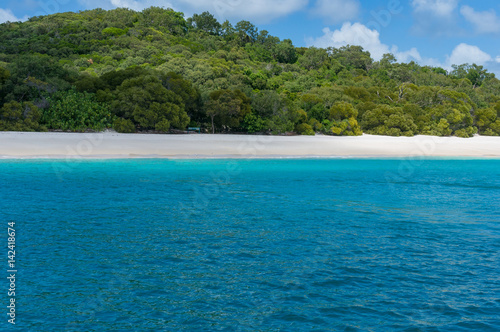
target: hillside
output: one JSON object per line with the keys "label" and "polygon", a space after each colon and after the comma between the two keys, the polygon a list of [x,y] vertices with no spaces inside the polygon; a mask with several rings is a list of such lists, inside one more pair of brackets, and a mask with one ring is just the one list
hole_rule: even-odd
{"label": "hillside", "polygon": [[409,63],[400,63],[389,53],[376,63],[359,45],[325,49],[295,47],[290,40],[281,40],[258,28],[248,21],[241,21],[233,26],[230,22],[219,22],[208,12],[185,19],[183,14],[169,9],[151,7],[140,12],[124,9],[107,10],[98,9],[76,13],[64,13],[32,18],[25,23],[5,23],[0,25],[0,130],[37,131],[55,130],[76,131],[114,129],[120,132],[168,132],[174,129],[184,130],[188,127],[200,127],[207,132],[270,132],[277,134],[294,131],[300,134],[359,135],[363,133],[397,136],[428,135],[470,137],[475,134],[500,136],[500,81],[480,65],[457,64],[452,71]]}

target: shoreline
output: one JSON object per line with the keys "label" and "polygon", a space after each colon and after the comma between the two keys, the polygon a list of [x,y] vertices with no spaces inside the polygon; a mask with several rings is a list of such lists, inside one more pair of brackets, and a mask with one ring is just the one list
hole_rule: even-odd
{"label": "shoreline", "polygon": [[416,157],[423,158],[464,158],[495,159],[500,158],[500,137],[478,136],[471,138],[423,136],[405,137],[395,137],[366,135],[353,137],[317,136],[274,136],[211,134],[165,135],[141,134],[120,134],[112,132],[91,133],[15,132],[0,132],[0,160],[18,159],[337,159],[363,159],[378,158],[382,159]]}

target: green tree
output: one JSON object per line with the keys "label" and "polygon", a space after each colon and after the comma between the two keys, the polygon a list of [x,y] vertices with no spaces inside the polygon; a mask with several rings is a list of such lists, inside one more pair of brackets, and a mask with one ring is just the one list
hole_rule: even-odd
{"label": "green tree", "polygon": [[251,113],[250,99],[245,94],[239,90],[219,90],[211,93],[209,101],[206,104],[206,114],[211,119],[212,133],[215,133],[216,127],[224,127],[225,129],[232,128],[238,128],[240,125],[240,121],[244,120],[246,115]]}
{"label": "green tree", "polygon": [[50,129],[58,129],[70,131],[84,131],[88,129],[99,131],[111,127],[114,120],[108,105],[101,103],[96,100],[95,95],[84,92],[82,93],[72,89],[67,91],[59,91],[47,97],[50,106],[43,111],[41,122]]}
{"label": "green tree", "polygon": [[206,11],[201,14],[195,14],[187,20],[187,24],[193,27],[201,30],[213,35],[219,36],[221,33],[222,26],[213,15]]}
{"label": "green tree", "polygon": [[342,65],[347,68],[360,69],[366,71],[373,61],[369,52],[363,50],[362,46],[356,46],[348,45],[338,48],[328,48],[329,53],[330,53],[332,58],[339,60]]}
{"label": "green tree", "polygon": [[477,127],[479,131],[479,134],[489,136],[496,136],[500,135],[500,121],[499,112],[493,108],[488,108],[484,109],[480,109],[476,111],[475,116],[475,122]]}
{"label": "green tree", "polygon": [[331,107],[329,112],[330,114],[329,119],[332,120],[341,120],[345,119],[352,118],[356,119],[358,115],[358,111],[354,108],[352,104],[344,102],[337,102]]}
{"label": "green tree", "polygon": [[291,39],[286,39],[274,45],[272,52],[273,58],[277,61],[281,63],[285,63],[292,64],[296,62],[298,58],[298,55],[295,48],[292,43]]}
{"label": "green tree", "polygon": [[41,111],[33,103],[29,102],[19,103],[15,101],[5,103],[0,109],[0,131],[44,131],[47,129],[40,125],[39,121],[41,117]]}
{"label": "green tree", "polygon": [[255,25],[248,21],[244,20],[240,21],[236,24],[235,29],[238,34],[240,41],[243,45],[249,42],[255,42],[257,39],[258,34],[258,30]]}
{"label": "green tree", "polygon": [[139,24],[146,27],[151,27],[161,31],[167,31],[173,34],[179,35],[184,34],[187,30],[187,23],[184,18],[184,14],[181,12],[177,12],[170,8],[165,9],[158,7],[153,6],[142,11],[142,16],[139,21]]}
{"label": "green tree", "polygon": [[323,66],[327,62],[328,58],[328,54],[326,50],[319,48],[312,47],[307,49],[303,55],[299,58],[298,63],[305,68],[309,70],[318,69]]}
{"label": "green tree", "polygon": [[114,114],[125,119],[130,119],[137,125],[140,130],[155,130],[166,131],[166,128],[171,126],[180,129],[185,129],[190,121],[189,117],[185,111],[185,106],[181,97],[174,92],[165,88],[159,78],[153,75],[147,75],[125,80],[116,90],[115,100],[111,103]]}
{"label": "green tree", "polygon": [[474,88],[481,86],[483,82],[487,79],[494,77],[494,75],[489,73],[484,67],[479,65],[473,64],[472,65],[466,64],[460,65],[452,65],[453,70],[450,75],[458,79],[462,79],[466,78],[470,81]]}
{"label": "green tree", "polygon": [[265,130],[266,128],[266,121],[264,120],[259,116],[252,113],[250,113],[245,116],[243,124],[243,128],[247,130],[248,133],[252,133],[261,132]]}

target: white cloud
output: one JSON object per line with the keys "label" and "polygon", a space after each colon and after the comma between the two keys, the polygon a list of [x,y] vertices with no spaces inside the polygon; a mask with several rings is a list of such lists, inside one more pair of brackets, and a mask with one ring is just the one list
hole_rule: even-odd
{"label": "white cloud", "polygon": [[200,13],[204,11],[208,11],[222,21],[227,19],[232,20],[248,20],[254,23],[266,23],[274,19],[285,16],[303,9],[307,6],[309,0],[278,0],[271,2],[267,0],[221,0],[217,1],[209,0],[176,0],[174,4],[181,8],[185,13]]}
{"label": "white cloud", "polygon": [[4,23],[8,21],[11,22],[25,21],[29,18],[26,16],[25,16],[22,18],[17,18],[10,9],[4,9],[0,8],[0,23]]}
{"label": "white cloud", "polygon": [[266,23],[274,19],[285,16],[304,9],[310,0],[276,0],[271,3],[267,0],[219,0],[215,1],[211,0],[171,0],[167,1],[163,0],[77,0],[89,9],[98,7],[105,8],[111,8],[124,7],[139,11],[152,6],[168,8],[183,12],[188,17],[195,13],[201,13],[205,11],[209,11],[221,21],[227,20],[248,20],[257,24]]}
{"label": "white cloud", "polygon": [[350,45],[362,46],[364,50],[369,51],[373,59],[377,61],[381,59],[384,54],[389,53],[393,53],[400,62],[417,61],[421,61],[422,59],[417,49],[413,47],[410,51],[399,52],[397,46],[390,47],[380,41],[380,33],[376,30],[372,30],[360,23],[356,23],[352,24],[348,22],[343,24],[340,30],[336,30],[332,31],[328,28],[324,28],[323,31],[324,35],[315,39],[311,39],[307,41],[309,45],[323,48],[332,47],[338,48],[343,46]]}
{"label": "white cloud", "polygon": [[476,32],[481,33],[496,33],[500,32],[500,20],[497,16],[494,10],[485,11],[481,12],[477,12],[472,8],[468,6],[462,6],[460,11],[466,20],[474,25]]}
{"label": "white cloud", "polygon": [[458,0],[413,0],[412,5],[416,13],[431,13],[436,16],[447,17],[451,16],[458,4]]}
{"label": "white cloud", "polygon": [[413,8],[414,24],[412,31],[417,34],[424,35],[442,36],[445,35],[455,35],[462,30],[457,27],[457,15],[456,11],[458,4],[458,0],[412,0],[411,4]]}
{"label": "white cloud", "polygon": [[500,55],[495,59],[490,55],[479,48],[479,47],[462,43],[454,48],[450,55],[446,55],[445,61],[439,61],[438,59],[428,58],[423,58],[422,61],[417,61],[422,65],[426,65],[436,67],[440,67],[449,71],[453,70],[452,69],[452,65],[473,64],[481,65],[489,67],[496,66],[495,62],[500,63]]}
{"label": "white cloud", "polygon": [[422,57],[416,47],[406,51],[399,51],[398,47],[394,45],[390,47],[380,41],[379,31],[371,30],[362,24],[358,23],[345,23],[341,29],[332,31],[328,28],[323,29],[324,36],[314,39],[307,40],[308,45],[322,48],[333,47],[337,48],[348,45],[362,46],[365,50],[369,51],[373,59],[377,61],[381,59],[383,54],[392,53],[400,63],[407,63],[413,61],[423,65],[443,68],[451,72],[453,65],[459,65],[467,63],[481,65],[491,68],[495,68],[499,67],[500,61],[500,56],[494,58],[486,52],[482,51],[479,47],[462,43],[456,46],[453,50],[450,55],[446,56],[444,62],[434,58]]}
{"label": "white cloud", "polygon": [[328,24],[332,24],[339,23],[351,20],[357,18],[360,12],[360,4],[358,0],[317,0],[315,5],[311,12],[314,16],[324,17]]}
{"label": "white cloud", "polygon": [[418,50],[415,48],[413,48],[407,51],[403,52],[398,52],[396,46],[393,46],[392,52],[396,57],[399,62],[405,63],[413,61],[420,63],[424,60],[423,59],[420,54]]}
{"label": "white cloud", "polygon": [[487,53],[481,50],[479,47],[461,43],[454,49],[450,55],[447,60],[447,67],[451,67],[451,65],[459,65],[467,63],[471,64],[474,63],[478,65],[483,65],[488,62],[493,61],[493,58]]}

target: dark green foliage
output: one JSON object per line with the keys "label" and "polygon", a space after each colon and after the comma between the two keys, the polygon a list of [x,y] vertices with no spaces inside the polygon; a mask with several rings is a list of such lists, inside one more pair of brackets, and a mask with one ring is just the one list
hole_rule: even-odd
{"label": "dark green foliage", "polygon": [[213,15],[208,12],[204,12],[199,15],[194,13],[193,17],[187,20],[188,25],[206,32],[213,35],[220,35],[221,33],[222,26]]}
{"label": "dark green foliage", "polygon": [[240,122],[251,112],[250,99],[240,90],[219,90],[211,93],[209,101],[206,104],[206,115],[210,118],[213,134],[218,129],[228,130],[238,128],[240,127]]}
{"label": "dark green foliage", "polygon": [[34,105],[31,102],[19,103],[15,101],[5,103],[0,109],[0,131],[46,131],[45,127],[39,124],[41,113],[39,109]]}
{"label": "dark green foliage", "polygon": [[359,135],[363,132],[392,136],[424,134],[429,135],[470,137],[477,133],[484,135],[500,135],[500,81],[477,64],[457,64],[449,74],[445,69],[398,62],[393,54],[385,54],[377,63],[359,46],[348,45],[340,48],[296,48],[289,39],[282,40],[244,20],[234,26],[228,21],[220,22],[208,11],[185,19],[184,14],[170,9],[152,7],[139,12],[122,8],[108,11],[100,9],[35,17],[26,22],[0,24],[0,125],[2,130],[32,130],[59,129],[76,131],[99,130],[112,126],[119,132],[152,131],[167,132],[171,129],[185,129],[190,122],[213,132],[271,132],[278,134],[294,131],[304,134],[319,132],[330,135]]}
{"label": "dark green foliage", "polygon": [[314,136],[315,134],[315,133],[312,126],[306,123],[301,123],[296,126],[296,132],[302,135],[307,135]]}
{"label": "dark green foliage", "polygon": [[483,66],[479,66],[475,64],[471,65],[467,64],[463,64],[461,65],[453,65],[453,70],[451,73],[451,75],[459,79],[466,79],[472,84],[474,88],[481,86],[485,80],[493,77],[494,76],[486,71]]}
{"label": "dark green foliage", "polygon": [[110,128],[113,122],[113,117],[107,105],[96,101],[95,95],[85,92],[81,93],[74,90],[56,92],[48,97],[49,107],[43,111],[43,115],[41,121],[48,129],[58,129],[72,131],[84,131],[88,129],[96,131],[102,131],[103,129]]}
{"label": "dark green foliage", "polygon": [[366,71],[373,61],[371,57],[369,52],[363,50],[363,48],[359,46],[355,46],[347,45],[348,46],[341,47],[337,49],[333,48],[329,48],[329,52],[330,52],[333,59],[337,59],[344,67],[351,69],[360,69]]}
{"label": "dark green foliage", "polygon": [[113,124],[113,129],[116,131],[120,133],[133,133],[137,130],[136,129],[133,122],[131,120],[127,119],[120,118],[116,118]]}
{"label": "dark green foliage", "polygon": [[243,125],[242,127],[249,133],[263,132],[266,128],[266,121],[261,118],[260,116],[250,113],[245,116]]}
{"label": "dark green foliage", "polygon": [[144,9],[138,23],[142,26],[155,29],[164,32],[168,32],[177,35],[185,33],[187,30],[187,22],[185,21],[183,13],[177,12],[171,9],[165,9],[158,7],[149,7],[151,8]]}
{"label": "dark green foliage", "polygon": [[185,110],[185,106],[180,96],[169,90],[162,85],[162,81],[157,77],[153,75],[146,75],[125,80],[114,92],[115,98],[111,103],[111,107],[114,114],[120,117],[132,120],[140,130],[156,130],[165,131],[171,127],[182,129],[186,127],[190,120]]}
{"label": "dark green foliage", "polygon": [[495,108],[480,109],[476,111],[475,118],[476,125],[481,135],[492,136],[500,136],[500,104],[496,103]]}
{"label": "dark green foliage", "polygon": [[314,69],[318,69],[322,67],[328,60],[328,52],[324,49],[320,49],[312,47],[305,51],[303,55],[300,57],[299,62],[300,65],[309,70]]}

